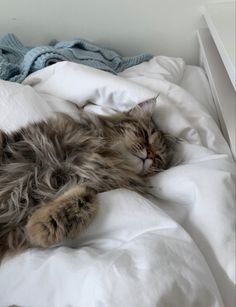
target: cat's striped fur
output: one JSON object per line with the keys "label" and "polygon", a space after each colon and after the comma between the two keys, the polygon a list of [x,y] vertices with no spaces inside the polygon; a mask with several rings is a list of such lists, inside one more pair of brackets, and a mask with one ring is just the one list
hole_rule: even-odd
{"label": "cat's striped fur", "polygon": [[165,134],[157,129],[151,119],[149,112],[145,112],[139,107],[129,113],[122,113],[109,117],[104,117],[84,112],[76,119],[64,114],[58,114],[43,122],[31,124],[13,133],[9,134],[0,131],[0,252],[34,246],[47,247],[61,242],[65,239],[75,237],[90,223],[96,212],[96,193],[118,188],[125,188],[144,193],[146,176],[167,168],[170,162],[173,150],[171,144],[173,144]]}

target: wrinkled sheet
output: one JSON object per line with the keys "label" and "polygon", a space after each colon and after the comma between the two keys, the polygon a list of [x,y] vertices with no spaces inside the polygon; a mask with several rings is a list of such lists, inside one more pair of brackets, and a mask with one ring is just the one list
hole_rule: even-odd
{"label": "wrinkled sheet", "polygon": [[[47,250],[33,249],[11,258],[5,258],[0,267],[0,307],[15,304],[26,307],[39,306],[78,306],[82,307],[99,306],[126,307],[177,306],[185,307],[198,306],[209,307],[223,306],[234,307],[235,275],[235,165],[228,146],[218,127],[213,102],[209,103],[200,96],[198,100],[185,88],[190,79],[183,79],[186,68],[184,62],[180,59],[164,57],[156,57],[148,62],[129,68],[117,76],[78,64],[64,62],[56,64],[31,75],[25,80],[23,86],[0,80],[0,129],[12,131],[29,122],[41,120],[56,111],[67,112],[73,116],[78,112],[77,106],[86,108],[91,111],[106,114],[127,110],[146,99],[157,97],[153,117],[160,128],[184,140],[176,148],[175,165],[165,172],[154,176],[151,180],[153,197],[144,197],[126,190],[116,190],[100,194],[98,215],[90,226],[78,239],[68,242],[66,246]],[[203,73],[202,78],[208,87]]]}

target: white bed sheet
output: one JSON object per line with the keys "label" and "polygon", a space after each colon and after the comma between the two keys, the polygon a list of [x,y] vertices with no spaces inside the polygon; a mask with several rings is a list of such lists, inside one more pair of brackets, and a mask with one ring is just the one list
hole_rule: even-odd
{"label": "white bed sheet", "polygon": [[180,83],[181,87],[183,87],[187,91],[192,94],[193,98],[194,96],[198,102],[199,103],[205,107],[217,123],[220,128],[217,112],[207,77],[204,71],[201,67],[189,65],[186,65],[184,72],[183,77]]}
{"label": "white bed sheet", "polygon": [[111,113],[117,110],[126,110],[143,100],[159,95],[153,116],[160,127],[185,140],[176,151],[177,159],[182,159],[178,165],[152,178],[153,192],[157,197],[151,200],[125,190],[118,190],[99,194],[99,210],[98,215],[90,227],[78,240],[68,243],[70,247],[61,247],[45,251],[34,249],[10,259],[5,259],[0,267],[0,307],[15,304],[26,307],[31,306],[77,306],[81,307],[104,306],[150,307],[155,306],[201,306],[205,307],[218,306],[234,307],[235,275],[235,194],[234,190],[235,178],[235,166],[230,151],[217,126],[217,117],[207,81],[201,68],[185,66],[183,60],[164,57],[157,57],[150,61],[127,70],[117,77],[76,64],[68,63],[60,63],[29,76],[24,86],[0,81],[0,128],[10,131],[28,122],[43,119],[54,111],[64,111],[74,115],[78,109],[74,105],[84,106],[88,98],[92,103],[84,107],[97,112]]}

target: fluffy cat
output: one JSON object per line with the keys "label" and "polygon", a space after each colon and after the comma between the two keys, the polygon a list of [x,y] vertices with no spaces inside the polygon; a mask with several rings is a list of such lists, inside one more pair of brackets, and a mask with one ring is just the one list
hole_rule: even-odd
{"label": "fluffy cat", "polygon": [[151,118],[151,112],[139,106],[127,113],[119,113],[113,116],[105,117],[82,111],[77,120],[65,114],[58,114],[42,122],[30,124],[13,133],[8,134],[0,131],[0,252],[12,251],[35,246],[46,248],[59,243],[68,238],[74,238],[91,222],[96,212],[96,193],[118,188],[125,188],[144,193],[147,176],[166,169],[170,163],[173,151],[173,139],[157,128]]}

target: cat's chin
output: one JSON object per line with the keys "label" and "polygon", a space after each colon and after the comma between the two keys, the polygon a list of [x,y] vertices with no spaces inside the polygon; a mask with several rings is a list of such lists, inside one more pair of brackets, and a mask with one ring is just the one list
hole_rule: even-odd
{"label": "cat's chin", "polygon": [[144,160],[138,157],[131,154],[127,154],[129,155],[126,155],[126,160],[130,166],[134,169],[135,173],[139,174],[140,175],[145,175],[149,173],[149,170],[153,162],[151,159],[148,159]]}
{"label": "cat's chin", "polygon": [[147,174],[149,171],[149,170],[153,163],[152,159],[146,159],[143,163],[143,172],[142,170],[143,174]]}
{"label": "cat's chin", "polygon": [[138,174],[142,174],[140,175],[144,174],[144,165],[143,160],[135,156],[132,157],[133,161],[133,167],[135,171]]}

